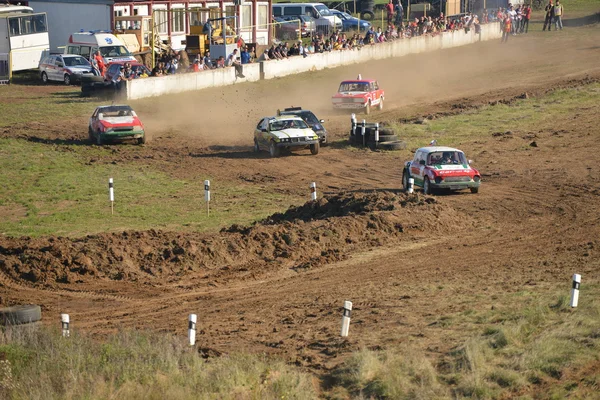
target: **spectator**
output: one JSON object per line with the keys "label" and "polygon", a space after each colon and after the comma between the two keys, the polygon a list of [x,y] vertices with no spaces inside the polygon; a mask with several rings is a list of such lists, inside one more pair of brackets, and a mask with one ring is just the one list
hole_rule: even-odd
{"label": "spectator", "polygon": [[124,68],[122,65],[119,69],[119,72],[115,74],[112,78],[111,82],[113,87],[115,91],[116,92],[120,91],[122,87],[122,81],[125,79],[124,74]]}
{"label": "spectator", "polygon": [[206,67],[208,67],[208,69],[214,69],[215,67],[210,57],[210,51],[206,50],[208,51],[205,51],[205,55],[203,59],[203,62]]}
{"label": "spectator", "polygon": [[528,29],[529,23],[531,17],[532,9],[530,5],[526,6],[524,15],[523,24],[521,29],[521,33],[528,33]]}
{"label": "spectator", "polygon": [[93,64],[95,61],[95,66],[96,66],[100,75],[100,76],[104,76],[106,72],[106,66],[104,62],[104,60],[101,54],[100,50],[98,50],[95,54],[93,58]]}
{"label": "spectator", "polygon": [[225,58],[222,56],[221,56],[217,59],[216,64],[216,68],[224,68],[225,66]]}
{"label": "spectator", "polygon": [[301,40],[299,40],[298,43],[298,49],[299,55],[302,55],[305,59],[307,56],[307,54],[305,49],[303,45]]}
{"label": "spectator", "polygon": [[545,31],[547,26],[549,32],[551,29],[551,24],[554,17],[554,7],[552,1],[553,0],[549,0],[549,3],[546,5],[545,10],[545,18],[543,27],[543,31]]}
{"label": "spectator", "polygon": [[395,7],[395,25],[398,26],[402,23],[403,19],[403,9],[402,5],[400,1],[399,0]]}
{"label": "spectator", "polygon": [[248,51],[247,47],[243,47],[241,51],[241,64],[249,64],[251,59],[251,56],[249,52]]}
{"label": "spectator", "polygon": [[203,26],[203,33],[208,35],[209,44],[210,43],[212,43],[212,36],[213,30],[214,30],[210,19],[207,19],[206,23]]}
{"label": "spectator", "polygon": [[[563,7],[559,0],[556,0],[556,4],[554,7],[554,16],[555,30],[557,30],[560,28],[561,31],[563,28],[562,19],[563,11]],[[550,26],[549,29],[550,31]]]}
{"label": "spectator", "polygon": [[226,64],[228,66],[233,66],[235,69],[236,74],[236,78],[246,78],[243,74],[243,68],[237,53],[239,49],[235,48],[232,53],[228,56]]}
{"label": "spectator", "polygon": [[393,21],[394,17],[394,6],[392,2],[392,0],[388,0],[390,1],[385,5],[385,8],[387,12],[387,23],[389,24]]}
{"label": "spectator", "polygon": [[505,43],[507,41],[512,29],[511,27],[512,21],[509,13],[508,12],[504,14],[503,25],[503,30],[501,42]]}

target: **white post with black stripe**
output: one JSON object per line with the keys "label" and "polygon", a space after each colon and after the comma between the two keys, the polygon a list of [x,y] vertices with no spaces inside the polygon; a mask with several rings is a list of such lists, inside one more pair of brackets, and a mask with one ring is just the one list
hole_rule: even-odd
{"label": "white post with black stripe", "polygon": [[69,314],[63,314],[65,313],[61,314],[62,336],[65,337],[70,337],[70,331],[69,327],[70,323],[70,319]]}
{"label": "white post with black stripe", "polygon": [[344,301],[343,312],[341,331],[341,335],[342,337],[346,337],[348,336],[351,317],[352,303],[351,301]]}
{"label": "white post with black stripe", "polygon": [[356,134],[356,129],[357,123],[356,114],[354,113],[352,113],[351,118],[351,130],[350,135],[353,136]]}
{"label": "white post with black stripe", "polygon": [[190,346],[191,346],[195,345],[196,339],[196,331],[197,315],[195,314],[190,314],[188,320],[188,334],[189,342]]}
{"label": "white post with black stripe", "polygon": [[115,214],[114,213],[114,185],[113,178],[109,178],[109,198],[111,205],[111,215]]}
{"label": "white post with black stripe", "polygon": [[366,120],[364,119],[363,118],[362,125],[361,133],[362,137],[362,143],[364,147],[366,144],[365,140],[366,128]]}
{"label": "white post with black stripe", "polygon": [[317,200],[317,193],[316,186],[316,182],[312,182],[310,185],[311,199],[313,202]]}
{"label": "white post with black stripe", "polygon": [[408,193],[410,194],[414,192],[414,180],[412,177],[408,179]]}
{"label": "white post with black stripe", "polygon": [[572,283],[571,300],[570,305],[572,308],[576,308],[578,306],[579,292],[581,280],[581,275],[577,274],[574,274]]}
{"label": "white post with black stripe", "polygon": [[205,179],[204,184],[205,195],[205,199],[207,206],[207,214],[209,217],[210,213],[210,202],[211,198],[210,191],[210,181]]}

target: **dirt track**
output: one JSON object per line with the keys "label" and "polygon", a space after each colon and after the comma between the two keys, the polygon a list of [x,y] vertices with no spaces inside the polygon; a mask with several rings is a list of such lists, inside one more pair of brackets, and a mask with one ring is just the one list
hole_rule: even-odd
{"label": "dirt track", "polygon": [[[596,45],[600,35],[597,26],[580,28],[580,39],[567,30],[549,37],[512,38],[507,45],[493,43],[327,71],[302,76],[139,102],[136,107],[156,137],[143,151],[144,162],[156,164],[172,175],[198,179],[205,170],[217,178],[254,182],[266,189],[299,193],[314,179],[331,197],[314,209],[300,209],[247,229],[236,227],[212,236],[149,231],[99,235],[75,240],[50,238],[32,240],[0,238],[0,270],[1,304],[29,302],[43,305],[46,324],[55,324],[61,311],[71,313],[73,328],[101,335],[126,327],[174,332],[185,338],[187,314],[198,313],[199,341],[209,354],[241,350],[276,353],[309,368],[331,367],[360,346],[379,347],[406,341],[435,355],[461,342],[460,320],[450,329],[443,329],[441,317],[456,317],[461,311],[498,306],[506,292],[539,291],[567,282],[574,271],[591,280],[599,279],[600,189],[600,146],[597,139],[600,106],[557,119],[555,127],[537,132],[519,132],[517,120],[514,138],[486,137],[465,149],[485,175],[481,193],[438,196],[434,199],[400,194],[399,162],[409,156],[408,151],[395,156],[330,147],[316,157],[302,154],[273,160],[254,156],[250,149],[250,133],[259,116],[291,103],[309,106],[320,112],[334,136],[342,137],[349,117],[329,114],[328,101],[340,78],[358,74],[377,77],[387,92],[386,111],[376,116],[382,120],[398,120],[412,115],[457,112],[456,104],[463,108],[512,98],[525,92],[538,95],[549,89],[600,79],[600,54]],[[16,134],[46,139],[75,138],[85,131],[85,120],[69,133],[47,133],[33,125],[15,130]],[[342,301],[355,302],[351,334],[348,341],[338,339]],[[99,162],[130,159],[127,149],[122,147]],[[197,117],[197,109],[209,110],[211,119]],[[444,71],[446,65],[459,66],[454,72]],[[523,151],[534,138],[538,146]],[[323,217],[309,220],[304,216],[319,214]]]}

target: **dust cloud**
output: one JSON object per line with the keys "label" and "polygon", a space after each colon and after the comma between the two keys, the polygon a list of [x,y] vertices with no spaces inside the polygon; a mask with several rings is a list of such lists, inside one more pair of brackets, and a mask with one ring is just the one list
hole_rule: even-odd
{"label": "dust cloud", "polygon": [[[385,109],[392,109],[417,104],[428,104],[471,96],[506,87],[535,82],[542,84],[554,77],[598,70],[600,56],[578,60],[578,48],[594,45],[600,37],[598,32],[590,29],[588,34],[561,38],[561,55],[559,63],[553,49],[555,38],[532,33],[526,36],[511,37],[506,45],[496,41],[481,42],[473,45],[439,51],[382,60],[251,83],[242,83],[230,86],[183,93],[133,102],[152,137],[181,136],[194,141],[194,146],[233,145],[251,145],[253,132],[258,121],[265,116],[274,115],[279,107],[300,106],[310,109],[327,122],[345,119],[350,115],[331,110],[330,100],[341,80],[353,78],[360,73],[363,77],[377,79],[386,92]],[[515,75],[514,69],[523,71]],[[368,118],[377,118],[376,113]]]}

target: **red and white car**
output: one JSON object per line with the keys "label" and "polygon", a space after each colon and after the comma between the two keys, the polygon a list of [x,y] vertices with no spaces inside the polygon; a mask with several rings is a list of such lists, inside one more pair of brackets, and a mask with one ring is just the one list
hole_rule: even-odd
{"label": "red and white car", "polygon": [[365,114],[370,114],[372,107],[376,107],[380,110],[383,109],[384,94],[384,90],[380,88],[377,81],[372,79],[362,79],[360,74],[356,80],[349,80],[341,82],[337,93],[332,98],[332,104],[335,109],[364,109]]}
{"label": "red and white car", "polygon": [[471,167],[471,160],[467,160],[463,152],[455,148],[440,146],[430,146],[417,149],[414,156],[413,160],[405,163],[402,176],[402,182],[404,190],[408,191],[410,178],[414,179],[414,185],[422,187],[425,194],[432,194],[433,190],[438,189],[458,190],[465,189],[469,189],[473,193],[478,193],[481,180],[481,175],[478,170]]}
{"label": "red and white car", "polygon": [[107,142],[134,140],[139,144],[144,144],[146,140],[144,128],[142,123],[135,112],[127,105],[112,105],[108,106],[100,106],[96,108],[89,121],[89,138],[93,143],[94,139],[99,146]]}

